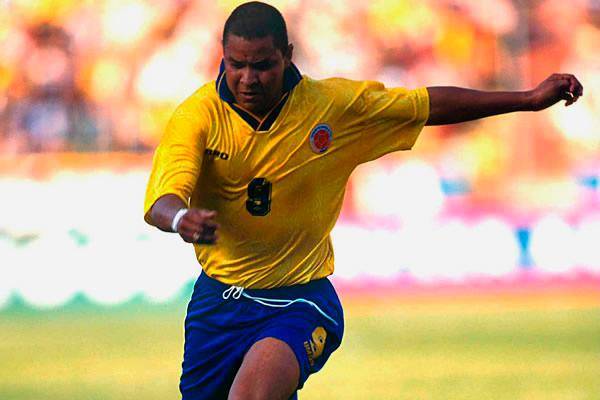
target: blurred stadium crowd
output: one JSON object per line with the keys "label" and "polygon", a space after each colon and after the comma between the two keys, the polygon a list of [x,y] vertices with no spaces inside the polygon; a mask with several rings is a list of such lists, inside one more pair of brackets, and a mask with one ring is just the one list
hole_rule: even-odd
{"label": "blurred stadium crowd", "polygon": [[[403,0],[399,1],[271,0],[286,16],[296,63],[302,72],[317,79],[333,76],[383,81],[387,86],[451,85],[493,90],[524,90],[533,87],[553,72],[572,72],[584,83],[584,96],[571,108],[557,106],[541,113],[519,113],[452,126],[428,127],[412,153],[393,154],[358,169],[351,181],[342,217],[346,224],[337,230],[339,261],[363,267],[351,251],[369,240],[383,249],[379,253],[390,274],[403,265],[433,268],[436,262],[415,249],[414,257],[390,263],[396,256],[383,248],[396,249],[399,237],[377,240],[366,228],[396,230],[395,222],[419,228],[416,235],[403,234],[409,247],[423,234],[422,246],[438,244],[449,251],[460,252],[476,246],[471,243],[489,233],[489,252],[470,263],[470,272],[486,261],[502,258],[500,271],[530,263],[513,240],[517,233],[526,247],[535,222],[550,233],[542,247],[551,249],[553,241],[569,236],[573,227],[585,232],[581,243],[588,258],[559,262],[557,270],[600,260],[593,238],[600,229],[600,190],[600,0]],[[0,0],[0,170],[3,207],[0,211],[0,248],[24,266],[36,264],[30,249],[25,260],[20,243],[31,243],[31,237],[54,239],[36,241],[40,254],[88,243],[90,234],[108,245],[92,253],[111,266],[109,244],[114,247],[113,222],[102,213],[109,210],[127,231],[130,241],[147,237],[141,219],[141,200],[150,157],[175,106],[202,84],[215,78],[221,56],[220,42],[223,22],[240,0]],[[495,213],[503,220],[473,225],[468,237],[463,225],[450,229],[451,223],[433,228],[423,222],[459,218],[463,222]],[[42,195],[54,212],[40,211],[26,221],[13,207],[35,208]],[[132,193],[125,207],[110,196],[122,191]],[[543,262],[546,266],[565,256],[551,252]],[[5,278],[4,294],[12,290]],[[58,160],[47,169],[47,158]],[[154,246],[150,240],[145,247],[147,253]]]}
{"label": "blurred stadium crowd", "polygon": [[[317,78],[332,76],[379,80],[391,86],[453,85],[487,89],[529,89],[553,72],[572,71],[584,82],[587,94],[569,114],[558,108],[543,116],[519,115],[450,127],[427,129],[427,140],[419,144],[420,156],[433,157],[444,175],[460,177],[478,185],[487,185],[480,192],[492,196],[513,173],[558,176],[595,170],[598,156],[600,103],[591,95],[600,89],[600,2],[596,0],[503,0],[485,1],[467,0],[341,1],[294,0],[272,2],[284,12],[295,48],[295,60],[303,72]],[[221,55],[220,38],[224,18],[241,1],[141,0],[76,1],[72,0],[3,0],[0,9],[0,154],[69,151],[148,151],[155,147],[173,108],[200,85],[215,78]],[[572,190],[556,201],[569,201]]]}

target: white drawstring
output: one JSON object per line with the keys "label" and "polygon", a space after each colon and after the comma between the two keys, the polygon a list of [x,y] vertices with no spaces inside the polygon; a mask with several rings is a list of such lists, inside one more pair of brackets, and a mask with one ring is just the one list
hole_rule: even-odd
{"label": "white drawstring", "polygon": [[[298,298],[293,300],[283,299],[272,299],[252,296],[245,293],[243,287],[235,286],[231,286],[222,292],[222,298],[226,300],[230,297],[236,300],[243,296],[265,306],[280,308],[289,306],[295,303],[305,303],[310,305],[316,309],[320,314],[337,326],[339,324],[335,320],[323,311],[321,309],[318,305],[311,301],[303,298]],[[272,304],[274,303],[281,303],[279,304]]]}
{"label": "white drawstring", "polygon": [[243,287],[235,286],[230,286],[229,288],[225,290],[222,294],[222,298],[227,300],[230,296],[234,299],[239,299],[244,289]]}

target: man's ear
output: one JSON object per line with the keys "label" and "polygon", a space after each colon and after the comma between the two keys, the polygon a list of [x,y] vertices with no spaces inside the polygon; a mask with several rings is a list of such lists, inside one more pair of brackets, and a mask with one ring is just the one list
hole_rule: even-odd
{"label": "man's ear", "polygon": [[287,49],[286,54],[284,54],[284,58],[285,66],[286,68],[290,66],[292,61],[293,50],[294,48],[293,44],[289,43]]}

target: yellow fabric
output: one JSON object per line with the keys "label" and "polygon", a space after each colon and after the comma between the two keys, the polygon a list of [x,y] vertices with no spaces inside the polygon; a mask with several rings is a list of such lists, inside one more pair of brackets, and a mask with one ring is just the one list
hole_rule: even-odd
{"label": "yellow fabric", "polygon": [[[393,151],[411,149],[429,115],[429,100],[426,88],[411,90],[401,88],[387,89],[378,82],[359,82],[336,78],[317,81],[305,76],[292,91],[279,116],[268,131],[255,131],[225,102],[220,99],[212,82],[204,86],[181,104],[174,114],[156,151],[145,200],[145,218],[149,223],[149,211],[156,200],[166,194],[176,194],[192,207],[215,210],[220,227],[218,244],[212,245],[194,245],[197,258],[206,274],[224,283],[249,288],[270,288],[302,283],[330,275],[334,269],[334,258],[329,234],[339,214],[348,177],[357,165]],[[254,216],[245,208],[249,196],[248,185],[256,178],[266,178],[271,184],[270,211],[264,216]],[[327,124],[332,130],[332,141],[327,151],[320,154],[311,149],[310,132],[319,124]]]}

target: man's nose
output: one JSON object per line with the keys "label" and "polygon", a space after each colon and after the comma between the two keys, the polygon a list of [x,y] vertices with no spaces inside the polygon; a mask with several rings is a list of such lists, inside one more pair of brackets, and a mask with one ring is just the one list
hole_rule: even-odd
{"label": "man's nose", "polygon": [[243,69],[241,77],[241,82],[243,85],[250,86],[258,82],[258,75],[257,71],[253,68],[249,66],[247,66]]}

